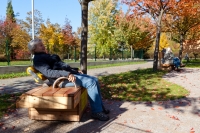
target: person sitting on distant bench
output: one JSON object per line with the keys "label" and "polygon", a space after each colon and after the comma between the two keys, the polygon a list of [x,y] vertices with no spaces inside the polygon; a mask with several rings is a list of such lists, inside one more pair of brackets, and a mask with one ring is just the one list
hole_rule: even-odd
{"label": "person sitting on distant bench", "polygon": [[80,71],[71,67],[67,64],[61,61],[60,57],[58,55],[45,53],[47,52],[46,51],[44,44],[43,44],[41,39],[34,39],[28,43],[28,48],[31,53],[34,54],[33,60],[33,64],[34,68],[44,75],[49,81],[52,85],[56,79],[60,77],[67,77],[68,79],[69,80],[65,80],[58,86],[65,88],[65,87],[74,86],[73,81],[77,86],[81,86],[87,89],[87,92],[89,97],[89,101],[91,108],[91,117],[98,120],[105,121],[109,120],[109,115],[108,117],[109,110],[106,110],[103,104],[101,96],[100,87],[98,80],[96,77],[91,76],[84,74]]}

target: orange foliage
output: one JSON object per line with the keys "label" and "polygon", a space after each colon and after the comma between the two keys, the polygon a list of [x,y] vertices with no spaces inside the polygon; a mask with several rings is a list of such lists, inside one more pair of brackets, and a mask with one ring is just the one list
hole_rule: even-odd
{"label": "orange foliage", "polygon": [[75,41],[76,41],[73,34],[74,34],[72,31],[72,27],[68,21],[67,21],[62,31],[62,32],[64,36],[64,43],[68,45],[72,45],[70,46],[75,45]]}

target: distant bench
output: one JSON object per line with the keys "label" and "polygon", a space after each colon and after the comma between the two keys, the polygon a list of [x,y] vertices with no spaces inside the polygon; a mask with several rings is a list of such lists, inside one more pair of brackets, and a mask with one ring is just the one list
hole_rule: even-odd
{"label": "distant bench", "polygon": [[[161,67],[164,69],[171,70],[175,70],[175,65],[173,64],[161,64]],[[183,64],[179,67],[185,67],[185,64]]]}

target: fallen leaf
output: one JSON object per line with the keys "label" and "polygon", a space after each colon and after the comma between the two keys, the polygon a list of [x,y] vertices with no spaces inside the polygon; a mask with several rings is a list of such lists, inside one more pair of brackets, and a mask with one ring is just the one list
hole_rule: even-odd
{"label": "fallen leaf", "polygon": [[24,130],[25,132],[30,130],[28,129],[30,128],[25,128]]}
{"label": "fallen leaf", "polygon": [[6,127],[2,127],[3,130],[6,130],[8,128]]}
{"label": "fallen leaf", "polygon": [[12,126],[12,129],[16,128],[14,127],[16,126]]}
{"label": "fallen leaf", "polygon": [[151,132],[151,130],[146,130],[146,132]]}
{"label": "fallen leaf", "polygon": [[169,117],[175,120],[179,120],[178,117],[173,116]]}
{"label": "fallen leaf", "polygon": [[151,108],[151,110],[154,110],[154,108]]}

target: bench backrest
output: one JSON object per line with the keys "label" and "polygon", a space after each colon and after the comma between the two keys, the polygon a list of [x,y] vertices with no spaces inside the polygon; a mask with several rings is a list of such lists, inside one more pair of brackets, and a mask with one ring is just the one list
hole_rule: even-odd
{"label": "bench backrest", "polygon": [[27,68],[26,71],[28,74],[32,75],[35,81],[35,82],[39,83],[43,83],[43,81],[47,79],[45,76],[38,71],[32,66],[31,66]]}

